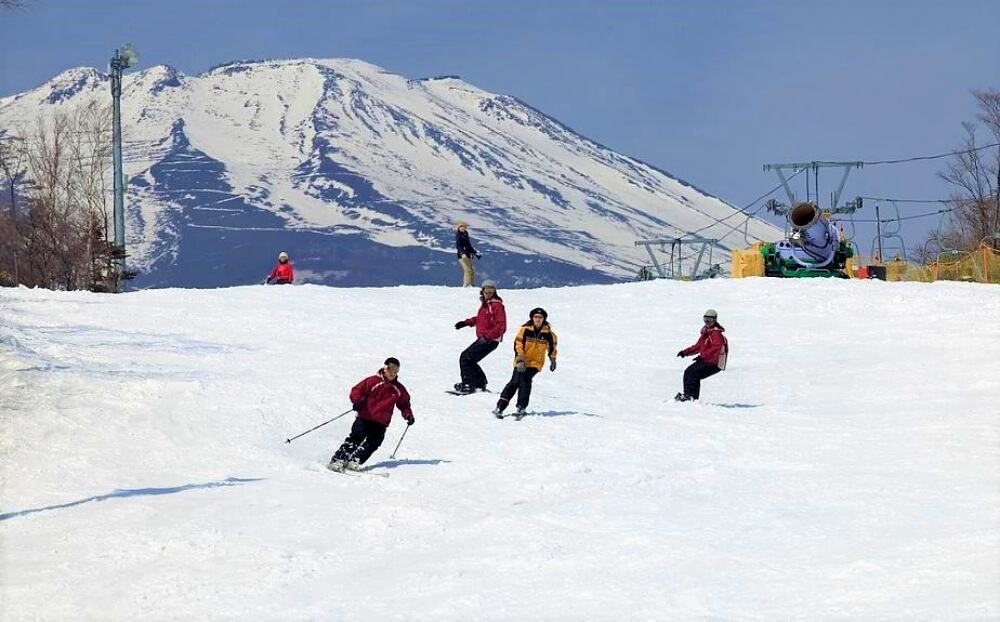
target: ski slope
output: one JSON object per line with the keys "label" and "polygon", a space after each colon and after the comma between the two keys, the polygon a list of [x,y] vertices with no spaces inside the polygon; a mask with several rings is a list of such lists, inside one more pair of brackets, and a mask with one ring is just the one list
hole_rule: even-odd
{"label": "ski slope", "polygon": [[[748,279],[507,291],[500,289],[511,319],[506,341],[483,364],[495,391],[510,377],[512,332],[533,306],[544,306],[560,339],[559,370],[536,377],[529,416],[518,422],[489,415],[497,395],[454,397],[443,392],[458,380],[458,354],[475,336],[452,325],[478,308],[474,290],[431,286],[340,290],[319,286],[149,290],[116,296],[20,289],[0,291],[0,620],[367,620],[987,620],[1000,618],[1000,288],[970,284]],[[406,427],[397,415],[370,463],[389,478],[333,474],[322,467],[350,429],[349,415],[288,444],[283,441],[350,408],[348,390],[390,356],[399,357],[416,418],[393,460],[389,457]],[[694,342],[706,307],[716,308],[731,343],[729,369],[703,383],[702,404],[673,403],[685,364],[674,353]]]}

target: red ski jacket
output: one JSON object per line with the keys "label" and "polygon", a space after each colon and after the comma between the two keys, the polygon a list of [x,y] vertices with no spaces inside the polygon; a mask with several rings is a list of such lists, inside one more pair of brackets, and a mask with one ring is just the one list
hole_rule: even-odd
{"label": "red ski jacket", "polygon": [[693,345],[681,351],[686,357],[697,353],[703,362],[715,365],[721,369],[725,369],[726,360],[728,352],[728,342],[723,333],[725,329],[716,322],[712,327],[706,326],[702,327],[698,341]]}
{"label": "red ski jacket", "polygon": [[358,414],[358,418],[369,420],[386,426],[390,424],[394,406],[399,408],[405,419],[412,416],[409,394],[405,387],[397,379],[390,381],[385,380],[381,370],[376,374],[363,380],[352,388],[350,395],[351,404],[363,403],[363,407]]}
{"label": "red ski jacket", "polygon": [[476,327],[476,334],[477,338],[500,342],[506,330],[506,314],[502,299],[496,294],[487,301],[481,297],[481,305],[476,316],[465,319],[466,325]]}
{"label": "red ski jacket", "polygon": [[292,283],[294,279],[292,262],[279,262],[271,272],[268,278],[268,282],[273,282]]}

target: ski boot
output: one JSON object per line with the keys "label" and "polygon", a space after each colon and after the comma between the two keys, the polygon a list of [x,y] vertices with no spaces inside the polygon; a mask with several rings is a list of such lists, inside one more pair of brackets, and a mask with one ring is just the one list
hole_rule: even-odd
{"label": "ski boot", "polygon": [[361,464],[355,460],[348,460],[346,463],[344,468],[349,471],[355,471],[355,472],[364,470]]}
{"label": "ski boot", "polygon": [[501,419],[503,418],[503,411],[499,408],[494,408],[492,412],[492,413],[496,418]]}

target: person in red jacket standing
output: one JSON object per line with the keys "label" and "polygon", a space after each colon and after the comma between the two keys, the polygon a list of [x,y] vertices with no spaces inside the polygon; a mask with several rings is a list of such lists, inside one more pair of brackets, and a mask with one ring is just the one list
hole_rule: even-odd
{"label": "person in red jacket standing", "polygon": [[687,356],[698,355],[694,362],[685,370],[683,378],[684,391],[675,395],[675,400],[680,401],[698,400],[700,395],[700,384],[702,380],[715,374],[725,369],[728,352],[728,342],[724,334],[725,329],[717,322],[718,314],[714,309],[708,309],[703,316],[704,325],[701,330],[698,341],[693,345],[678,352],[677,356],[682,358]]}
{"label": "person in red jacket standing", "polygon": [[506,330],[506,318],[505,309],[502,299],[497,295],[495,281],[485,280],[482,285],[480,296],[481,305],[476,316],[456,322],[455,329],[461,329],[467,326],[475,326],[477,340],[463,351],[459,360],[462,381],[454,386],[455,391],[463,394],[487,390],[487,377],[478,363],[497,348]]}
{"label": "person in red jacket standing", "polygon": [[410,404],[410,396],[407,390],[398,379],[400,364],[399,360],[393,357],[388,357],[377,374],[366,378],[351,389],[350,398],[354,410],[358,413],[349,435],[332,457],[328,468],[335,471],[358,470],[381,445],[395,408],[399,408],[408,425],[413,425],[415,421]]}
{"label": "person in red jacket standing", "polygon": [[267,277],[265,282],[268,284],[290,284],[294,282],[293,265],[290,263],[288,254],[282,250],[278,257],[278,263]]}

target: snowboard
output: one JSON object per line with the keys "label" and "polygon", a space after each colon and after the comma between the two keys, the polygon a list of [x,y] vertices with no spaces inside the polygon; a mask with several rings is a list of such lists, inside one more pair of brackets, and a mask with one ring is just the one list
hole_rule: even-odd
{"label": "snowboard", "polygon": [[470,395],[482,393],[491,393],[493,392],[487,389],[481,390],[477,390],[470,393],[465,392],[461,392],[451,389],[453,390],[445,390],[445,393],[453,395],[460,396]]}

